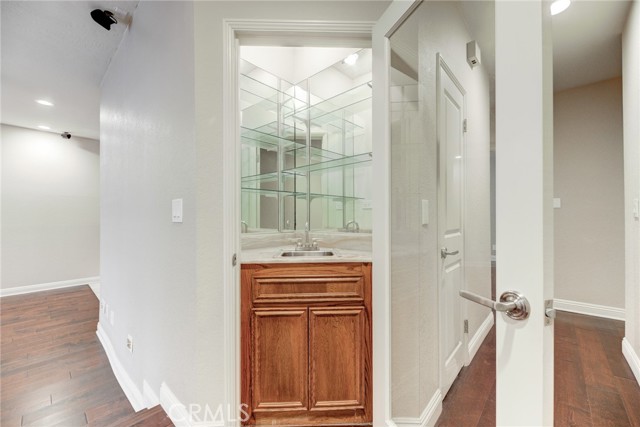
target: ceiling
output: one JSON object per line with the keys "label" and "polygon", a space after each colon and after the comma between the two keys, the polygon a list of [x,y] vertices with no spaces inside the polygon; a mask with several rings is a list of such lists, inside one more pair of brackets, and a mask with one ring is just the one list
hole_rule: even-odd
{"label": "ceiling", "polygon": [[[138,1],[6,1],[0,1],[1,22],[1,99],[2,123],[35,129],[39,125],[47,125],[56,133],[67,131],[76,136],[99,139],[99,106],[101,81],[126,29],[124,24],[113,25],[108,32],[91,19],[90,12],[97,8],[115,11],[116,7],[125,13],[134,11]],[[35,99],[45,99],[54,103],[53,108],[36,104]]]}
{"label": "ceiling", "polygon": [[[69,131],[72,135],[99,139],[99,102],[101,81],[126,29],[124,24],[113,25],[109,32],[93,22],[88,13],[96,8],[113,10],[117,7],[124,12],[133,13],[139,1],[4,1],[0,2],[1,14],[1,51],[2,123],[34,128],[41,124],[50,126],[52,132]],[[620,36],[630,5],[630,1],[616,0],[574,0],[570,8],[553,18],[554,56],[554,87],[556,91],[591,83],[621,75],[621,53]],[[459,1],[461,11],[469,28],[481,47],[483,62],[493,75],[494,49],[493,20],[493,1]],[[45,107],[35,103],[34,99],[47,99],[54,103],[55,107]]]}
{"label": "ceiling", "polygon": [[573,0],[571,6],[565,11],[552,17],[553,37],[554,90],[558,91],[620,76],[622,72],[622,60],[621,35],[631,3],[629,1],[613,0],[592,1],[588,0]]}

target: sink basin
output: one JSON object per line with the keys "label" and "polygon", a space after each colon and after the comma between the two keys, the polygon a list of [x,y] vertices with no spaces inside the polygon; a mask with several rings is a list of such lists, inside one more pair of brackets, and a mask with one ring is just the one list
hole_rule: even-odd
{"label": "sink basin", "polygon": [[319,257],[334,256],[334,252],[329,250],[287,250],[282,252],[280,256],[287,257],[298,257],[302,256],[311,257]]}

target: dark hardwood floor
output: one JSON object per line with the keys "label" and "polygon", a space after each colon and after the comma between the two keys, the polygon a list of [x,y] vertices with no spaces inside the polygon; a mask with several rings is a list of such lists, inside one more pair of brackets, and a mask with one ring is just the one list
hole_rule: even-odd
{"label": "dark hardwood floor", "polygon": [[[1,349],[0,354],[0,423],[2,427],[23,426],[57,426],[70,427],[90,425],[115,427],[140,426],[172,426],[171,422],[160,407],[135,413],[115,379],[106,356],[95,334],[98,317],[99,303],[88,286],[0,298]],[[621,353],[621,341],[624,331],[623,322],[560,312],[555,325],[555,426],[640,426],[640,389]],[[471,427],[476,426],[495,426],[495,333],[493,329],[478,352],[472,364],[462,370],[443,403],[443,413],[438,421],[439,426]]]}
{"label": "dark hardwood floor", "polygon": [[105,353],[96,336],[99,308],[99,302],[88,286],[78,287],[0,298],[1,347],[0,354],[0,423],[1,427],[26,426],[53,426],[72,427],[89,425],[114,427],[137,426],[161,427],[173,425],[160,406],[135,413],[114,376]]}
{"label": "dark hardwood floor", "polygon": [[[640,427],[640,388],[621,353],[621,342],[624,335],[624,322],[564,312],[559,312],[555,324],[555,426],[597,427],[606,426],[629,426]],[[463,369],[443,402],[443,412],[438,421],[437,426],[495,426],[495,329],[492,329],[470,366]]]}

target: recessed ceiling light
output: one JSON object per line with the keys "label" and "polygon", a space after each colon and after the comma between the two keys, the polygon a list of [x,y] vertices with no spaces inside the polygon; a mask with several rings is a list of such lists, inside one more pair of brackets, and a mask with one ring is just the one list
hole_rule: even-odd
{"label": "recessed ceiling light", "polygon": [[48,106],[53,106],[55,105],[51,102],[46,100],[40,99],[39,99],[35,101],[35,102],[41,105]]}
{"label": "recessed ceiling light", "polygon": [[567,9],[570,5],[571,4],[571,0],[557,0],[552,3],[550,7],[551,15],[555,15],[560,13]]}
{"label": "recessed ceiling light", "polygon": [[52,129],[48,126],[44,125],[39,125],[37,127],[40,129],[45,130],[49,130]]}
{"label": "recessed ceiling light", "polygon": [[354,65],[356,62],[359,56],[357,53],[353,53],[344,59],[343,62],[344,63],[348,65]]}

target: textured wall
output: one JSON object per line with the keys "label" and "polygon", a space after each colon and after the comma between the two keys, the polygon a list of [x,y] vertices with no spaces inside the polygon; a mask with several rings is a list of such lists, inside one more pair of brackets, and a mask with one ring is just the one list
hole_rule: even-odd
{"label": "textured wall", "polygon": [[99,275],[99,141],[74,137],[69,140],[62,140],[58,134],[2,125],[1,130],[2,170],[2,276],[0,282],[3,289],[15,287],[95,277]]}
{"label": "textured wall", "polygon": [[[466,112],[470,130],[465,136],[465,207],[464,230],[465,262],[465,289],[490,297],[490,166],[489,79],[485,67],[479,67],[472,70],[466,62],[466,43],[472,39],[456,4],[449,2],[424,2],[411,18],[392,38],[392,45],[406,56],[414,48],[416,64],[407,64],[420,74],[419,83],[399,82],[392,90],[391,204],[392,388],[392,417],[419,418],[439,386],[439,330],[438,277],[440,262],[438,238],[436,107],[436,54],[440,53],[466,91]],[[466,306],[470,328],[469,338],[473,336],[489,313],[489,309],[470,303]],[[430,224],[422,227],[420,214],[422,198],[430,201]]]}

